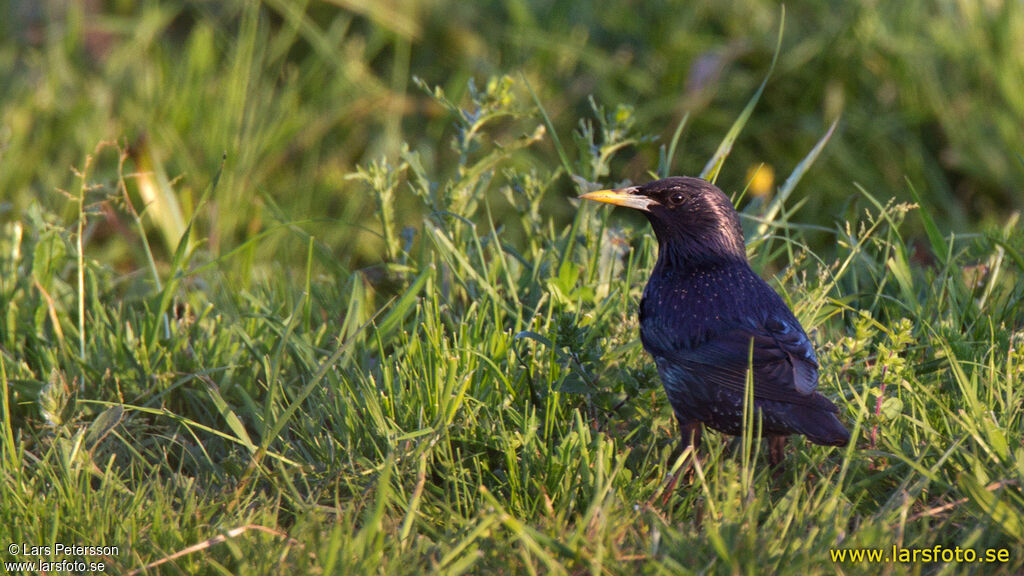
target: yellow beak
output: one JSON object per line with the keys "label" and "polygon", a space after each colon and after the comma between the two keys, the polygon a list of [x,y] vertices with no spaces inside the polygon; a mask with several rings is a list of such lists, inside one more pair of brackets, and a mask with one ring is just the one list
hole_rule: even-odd
{"label": "yellow beak", "polygon": [[586,193],[579,196],[579,198],[611,204],[618,206],[623,206],[640,210],[649,211],[649,205],[656,202],[654,200],[646,196],[641,195],[637,193],[638,187],[629,187],[625,188],[612,190],[604,190]]}

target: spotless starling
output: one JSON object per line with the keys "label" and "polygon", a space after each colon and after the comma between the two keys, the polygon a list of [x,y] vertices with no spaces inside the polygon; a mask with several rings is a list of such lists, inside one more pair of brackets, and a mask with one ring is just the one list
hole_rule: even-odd
{"label": "spotless starling", "polygon": [[816,444],[846,446],[851,436],[837,418],[838,407],[818,392],[818,362],[808,336],[781,297],[749,267],[739,216],[723,192],[705,180],[689,177],[672,177],[637,186],[582,194],[582,198],[641,210],[649,220],[659,243],[658,258],[641,298],[639,313],[640,333],[644,349],[653,357],[685,442],[698,445],[703,424],[731,436],[742,433],[745,389],[748,369],[752,369],[754,407],[762,416],[762,435],[772,438],[772,461],[779,462],[786,435],[802,434]]}

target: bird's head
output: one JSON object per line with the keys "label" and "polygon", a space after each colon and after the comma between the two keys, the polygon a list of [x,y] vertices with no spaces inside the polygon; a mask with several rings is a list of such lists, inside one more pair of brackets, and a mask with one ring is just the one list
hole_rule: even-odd
{"label": "bird's head", "polygon": [[651,223],[659,242],[662,259],[667,258],[686,265],[725,260],[746,259],[744,240],[738,215],[729,200],[721,190],[705,180],[689,177],[671,177],[641,185],[612,190],[605,190],[583,194],[580,198],[633,208],[642,211]]}

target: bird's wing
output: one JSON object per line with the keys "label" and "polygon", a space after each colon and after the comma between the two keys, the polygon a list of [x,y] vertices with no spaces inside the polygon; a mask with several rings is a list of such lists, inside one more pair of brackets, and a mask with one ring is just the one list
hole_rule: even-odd
{"label": "bird's wing", "polygon": [[798,404],[821,405],[824,398],[815,394],[818,378],[818,364],[809,340],[794,319],[780,319],[772,318],[764,322],[736,327],[719,332],[697,347],[672,353],[674,359],[687,365],[693,374],[711,385],[733,390],[741,394],[745,391],[747,367],[753,367],[754,393],[755,398]]}

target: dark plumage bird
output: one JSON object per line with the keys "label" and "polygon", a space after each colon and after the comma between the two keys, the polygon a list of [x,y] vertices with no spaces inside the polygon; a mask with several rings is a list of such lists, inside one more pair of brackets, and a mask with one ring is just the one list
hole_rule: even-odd
{"label": "dark plumage bird", "polygon": [[752,366],[754,404],[762,416],[762,435],[780,437],[771,443],[773,462],[780,460],[785,436],[801,433],[816,444],[844,446],[851,436],[837,418],[838,408],[817,391],[818,363],[808,336],[781,297],[749,267],[739,217],[723,191],[703,180],[689,177],[673,177],[627,188],[586,193],[581,198],[639,209],[648,217],[659,243],[659,257],[644,291],[639,312],[642,345],[653,358],[685,440],[698,445],[702,424],[731,435],[741,434],[747,369]]}

